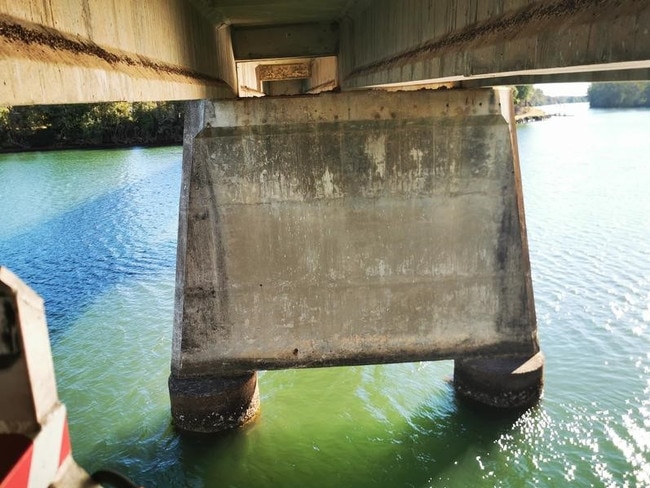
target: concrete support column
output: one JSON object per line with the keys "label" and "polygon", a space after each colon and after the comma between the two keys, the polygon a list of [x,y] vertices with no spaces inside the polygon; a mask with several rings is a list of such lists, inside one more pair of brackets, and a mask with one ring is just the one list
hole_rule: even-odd
{"label": "concrete support column", "polygon": [[180,378],[172,374],[169,379],[172,419],[175,426],[180,430],[198,433],[211,433],[238,427],[254,419],[259,409],[259,395],[257,383],[257,373],[253,372],[242,375],[230,377],[206,375],[194,378]]}
{"label": "concrete support column", "polygon": [[170,395],[172,422],[179,430],[198,433],[210,433],[238,427],[254,418],[259,408],[259,396],[256,372],[243,372],[226,375],[216,375],[208,371],[190,371],[190,375],[186,375],[188,368],[182,368],[183,358],[182,349],[184,343],[187,347],[189,338],[197,331],[190,326],[182,327],[185,309],[186,269],[186,258],[188,250],[188,223],[191,213],[189,209],[191,188],[191,173],[193,166],[195,138],[204,127],[207,101],[194,101],[186,103],[185,118],[183,158],[183,174],[181,187],[179,229],[175,299],[175,321],[172,354],[172,370],[168,384]]}
{"label": "concrete support column", "polygon": [[[541,399],[544,382],[544,356],[539,350],[536,337],[534,337],[535,354],[519,354],[504,356],[472,357],[456,360],[454,364],[454,385],[457,395],[471,402],[496,408],[516,409],[529,407]],[[524,284],[527,290],[526,295],[531,298],[530,309],[530,318],[532,325],[536,322],[534,305],[532,301],[533,291],[530,275],[530,262],[528,254],[528,238],[526,230],[526,216],[524,210],[524,200],[521,185],[521,174],[519,164],[519,152],[515,122],[515,111],[510,90],[499,90],[501,114],[508,123],[513,160],[512,172],[515,182],[514,189],[515,213],[517,218],[523,252],[519,258],[526,277]]]}
{"label": "concrete support column", "polygon": [[[538,402],[542,395],[543,385],[544,355],[539,351],[536,337],[534,337],[535,353],[503,356],[472,357],[456,359],[454,371],[454,385],[456,393],[462,398],[474,403],[496,408],[509,409],[526,408]],[[508,123],[513,156],[513,171],[515,194],[515,210],[518,218],[521,244],[524,251],[521,256],[521,266],[527,276],[522,285],[527,289],[526,294],[531,300],[529,311],[529,320],[534,324],[536,320],[530,271],[525,213],[524,209],[514,108],[509,90],[499,90],[500,102],[502,116]]]}
{"label": "concrete support column", "polygon": [[509,409],[527,408],[537,403],[542,394],[544,358],[542,352],[538,353],[532,356],[515,356],[498,358],[473,358],[456,360],[454,372],[454,386],[457,393],[461,398],[480,404],[496,408]]}

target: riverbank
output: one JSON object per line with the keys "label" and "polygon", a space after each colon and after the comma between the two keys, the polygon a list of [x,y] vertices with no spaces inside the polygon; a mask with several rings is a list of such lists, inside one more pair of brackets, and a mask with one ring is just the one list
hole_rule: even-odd
{"label": "riverbank", "polygon": [[184,102],[113,102],[109,103],[32,106],[0,107],[0,152],[5,153],[78,149],[107,149],[141,147],[152,147],[181,145],[183,140],[184,110]]}
{"label": "riverbank", "polygon": [[552,117],[572,117],[585,110],[589,110],[589,104],[586,102],[577,102],[575,103],[557,104],[529,107],[516,107],[515,119],[517,124],[525,124],[538,121],[546,120]]}
{"label": "riverbank", "polygon": [[515,115],[515,120],[517,124],[522,124],[537,121],[546,120],[554,115],[546,112],[538,107],[525,107],[521,109],[521,112]]}

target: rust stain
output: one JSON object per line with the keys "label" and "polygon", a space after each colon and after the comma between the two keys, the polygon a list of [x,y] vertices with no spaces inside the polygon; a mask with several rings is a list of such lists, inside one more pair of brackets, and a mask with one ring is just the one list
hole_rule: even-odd
{"label": "rust stain", "polygon": [[178,78],[182,78],[187,81],[213,85],[223,84],[224,80],[179,66],[150,59],[146,57],[113,49],[108,49],[100,46],[90,40],[72,36],[41,25],[21,20],[5,15],[0,15],[0,53],[8,57],[24,57],[41,61],[126,71],[131,74],[147,77],[154,75]]}
{"label": "rust stain", "polygon": [[[523,33],[527,35],[537,32],[550,25],[557,29],[557,22],[562,19],[588,16],[590,20],[605,13],[610,18],[621,13],[621,7],[625,6],[626,11],[636,10],[629,4],[635,1],[625,3],[620,0],[556,0],[551,2],[536,3],[497,18],[473,24],[457,32],[453,32],[414,48],[359,67],[350,72],[346,79],[368,74],[384,69],[395,67],[443,54],[465,50],[477,43],[486,44],[500,40],[517,38]],[[636,4],[643,6],[644,2],[639,0]]]}
{"label": "rust stain", "polygon": [[275,65],[271,64],[261,64],[257,66],[256,71],[257,78],[261,81],[272,81],[311,78],[311,62],[305,62],[303,63],[295,63]]}

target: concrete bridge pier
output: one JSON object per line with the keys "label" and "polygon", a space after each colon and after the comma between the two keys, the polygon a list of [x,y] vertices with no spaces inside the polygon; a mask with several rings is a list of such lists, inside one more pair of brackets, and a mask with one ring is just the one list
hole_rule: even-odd
{"label": "concrete bridge pier", "polygon": [[193,102],[186,125],[179,232],[176,299],[170,391],[173,423],[181,430],[212,433],[242,424],[254,418],[259,405],[256,370],[456,359],[456,391],[475,400],[498,406],[520,406],[535,401],[541,393],[542,364],[538,346],[510,89],[394,91],[374,91]]}

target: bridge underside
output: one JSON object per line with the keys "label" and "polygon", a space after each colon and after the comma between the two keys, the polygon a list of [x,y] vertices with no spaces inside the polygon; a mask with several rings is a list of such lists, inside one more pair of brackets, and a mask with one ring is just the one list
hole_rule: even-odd
{"label": "bridge underside", "polygon": [[273,0],[249,2],[226,0],[159,0],[144,2],[117,0],[98,2],[83,0],[22,1],[0,0],[0,68],[4,77],[0,87],[0,104],[24,104],[130,100],[170,100],[229,97],[238,95],[259,94],[283,80],[302,80],[303,91],[341,88],[345,90],[381,86],[447,83],[470,86],[561,81],[593,81],[650,79],[650,4],[643,0],[509,0],[413,0],[402,2],[387,0]]}

